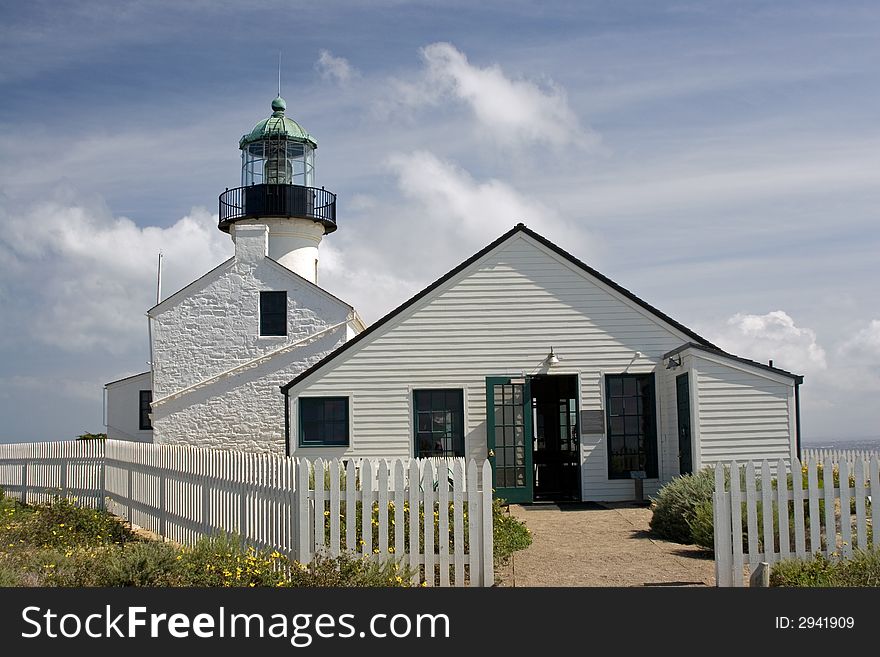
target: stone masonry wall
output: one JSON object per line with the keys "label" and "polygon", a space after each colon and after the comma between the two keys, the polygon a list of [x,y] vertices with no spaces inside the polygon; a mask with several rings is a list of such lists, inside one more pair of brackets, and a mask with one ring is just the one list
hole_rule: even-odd
{"label": "stone masonry wall", "polygon": [[[239,447],[273,451],[284,445],[284,406],[279,387],[345,341],[345,325],[316,340],[272,357],[269,361],[162,403],[161,399],[346,320],[351,309],[266,257],[267,236],[265,226],[250,226],[236,234],[236,257],[186,291],[183,297],[153,311],[152,329],[154,372],[153,440],[158,443],[189,443],[207,447]],[[259,292],[287,290],[288,304],[288,336],[259,336]]]}

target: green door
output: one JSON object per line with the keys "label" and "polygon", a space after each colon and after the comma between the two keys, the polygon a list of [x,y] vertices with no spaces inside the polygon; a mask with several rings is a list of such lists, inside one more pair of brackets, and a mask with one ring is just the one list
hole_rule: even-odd
{"label": "green door", "polygon": [[676,377],[677,405],[679,448],[680,474],[684,475],[692,473],[691,416],[689,383],[688,374],[684,373]]}
{"label": "green door", "polygon": [[530,387],[527,379],[512,379],[508,377],[488,377],[486,381],[487,399],[487,433],[489,458],[492,465],[495,496],[510,502],[531,502],[533,498],[533,484],[532,453],[533,443]]}

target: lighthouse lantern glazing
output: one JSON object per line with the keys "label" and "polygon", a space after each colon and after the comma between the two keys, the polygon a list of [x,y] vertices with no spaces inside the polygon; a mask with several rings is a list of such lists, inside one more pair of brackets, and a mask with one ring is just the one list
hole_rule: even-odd
{"label": "lighthouse lantern glazing", "polygon": [[317,282],[318,247],[323,236],[336,230],[336,195],[324,188],[315,186],[315,151],[318,143],[301,125],[286,115],[286,102],[279,95],[271,102],[272,114],[261,121],[238,141],[242,160],[240,187],[226,190],[219,198],[219,228],[235,237],[235,226],[242,223],[267,225],[269,229],[269,256],[312,282]]}

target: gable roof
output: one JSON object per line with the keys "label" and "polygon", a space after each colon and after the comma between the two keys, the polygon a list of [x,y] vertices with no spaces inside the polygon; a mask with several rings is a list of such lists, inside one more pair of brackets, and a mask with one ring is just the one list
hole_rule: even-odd
{"label": "gable roof", "polygon": [[146,375],[150,374],[150,370],[144,372],[132,375],[127,376],[104,384],[104,388],[105,387],[113,385],[136,378]]}
{"label": "gable roof", "polygon": [[[146,311],[148,315],[155,316],[155,311],[162,307],[158,312],[163,312],[169,306],[175,304],[187,295],[183,294],[200,283],[206,282],[209,277],[217,277],[226,266],[230,265],[236,260],[234,255],[202,276],[172,294]],[[296,279],[307,287],[353,311],[353,306],[324,289],[270,257],[266,254],[265,259],[270,263]]]}
{"label": "gable roof", "polygon": [[662,312],[550,241],[532,230],[522,223],[518,223],[510,230],[390,312],[352,339],[311,366],[281,388],[285,395],[289,389],[341,355],[402,313],[456,275],[477,261],[503,243],[519,233],[527,235],[557,254],[578,268],[610,287],[654,316],[691,338],[697,343],[719,351],[718,347]]}
{"label": "gable roof", "polygon": [[663,360],[689,349],[696,349],[707,353],[716,355],[760,369],[793,379],[799,384],[803,382],[804,377],[776,367],[732,354],[718,348],[703,344],[688,342],[666,353],[662,357]]}

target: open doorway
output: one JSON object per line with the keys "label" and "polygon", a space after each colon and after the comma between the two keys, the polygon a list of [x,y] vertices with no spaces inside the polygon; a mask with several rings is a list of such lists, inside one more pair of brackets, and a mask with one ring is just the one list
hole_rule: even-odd
{"label": "open doorway", "polygon": [[534,500],[580,500],[580,462],[578,432],[577,375],[567,375],[538,375],[531,378],[530,385],[532,404],[534,435],[533,466],[534,470]]}

